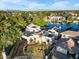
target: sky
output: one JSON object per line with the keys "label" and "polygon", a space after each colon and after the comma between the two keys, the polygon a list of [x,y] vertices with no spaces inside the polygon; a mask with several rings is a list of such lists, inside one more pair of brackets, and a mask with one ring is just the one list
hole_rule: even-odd
{"label": "sky", "polygon": [[8,10],[6,9],[15,10],[79,10],[79,0],[0,0],[0,9],[3,10]]}

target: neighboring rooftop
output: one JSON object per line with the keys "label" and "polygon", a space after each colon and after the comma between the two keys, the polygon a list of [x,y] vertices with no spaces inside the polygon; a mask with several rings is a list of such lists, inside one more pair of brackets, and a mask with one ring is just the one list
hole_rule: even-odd
{"label": "neighboring rooftop", "polygon": [[64,35],[75,36],[79,36],[79,32],[73,31],[67,31],[60,33]]}

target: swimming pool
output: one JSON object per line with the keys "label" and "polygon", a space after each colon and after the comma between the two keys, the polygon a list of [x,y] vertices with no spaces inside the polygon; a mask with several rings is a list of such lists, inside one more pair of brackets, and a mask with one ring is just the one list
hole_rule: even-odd
{"label": "swimming pool", "polygon": [[60,29],[61,32],[63,32],[67,30],[78,31],[79,31],[79,24],[75,23],[73,23],[67,24],[69,23],[58,24],[48,23],[48,26],[46,26],[50,29],[55,27]]}

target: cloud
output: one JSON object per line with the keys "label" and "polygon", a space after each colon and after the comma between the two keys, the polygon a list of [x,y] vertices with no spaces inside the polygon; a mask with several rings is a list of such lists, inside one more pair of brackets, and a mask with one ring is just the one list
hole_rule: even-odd
{"label": "cloud", "polygon": [[79,3],[75,3],[70,7],[74,10],[79,10]]}
{"label": "cloud", "polygon": [[78,7],[79,5],[79,3],[74,4],[75,7]]}
{"label": "cloud", "polygon": [[23,1],[21,0],[0,0],[0,2],[4,2],[5,3],[6,2],[11,3],[15,3]]}
{"label": "cloud", "polygon": [[21,2],[22,4],[23,2],[23,0],[0,0],[0,9],[20,9],[22,6]]}
{"label": "cloud", "polygon": [[58,1],[60,2],[56,2],[52,4],[52,8],[55,9],[64,9],[65,8],[66,9],[70,3],[67,1]]}
{"label": "cloud", "polygon": [[[5,9],[7,7],[9,9],[14,9],[27,10],[35,10],[42,9],[47,6],[45,5],[47,4],[39,3],[27,0],[23,1],[25,0],[11,0],[13,1],[9,0],[2,0],[2,2],[0,3],[5,3],[3,8]],[[0,5],[4,5],[3,4],[0,4]]]}
{"label": "cloud", "polygon": [[58,1],[56,2],[55,2],[51,4],[47,4],[37,3],[35,2],[29,3],[27,8],[30,9],[28,8],[33,9],[39,9],[46,10],[44,9],[54,10],[67,9],[69,4],[71,4],[67,1]]}
{"label": "cloud", "polygon": [[[75,3],[72,5],[73,4],[69,1],[65,0],[55,0],[50,4],[44,3],[40,3],[36,1],[28,0],[0,0],[0,9],[8,9],[6,8],[11,9],[15,9],[19,10],[17,9],[22,10],[40,10],[38,9],[47,10],[45,9],[52,10],[66,10],[64,9],[68,10],[66,9],[71,9],[75,8],[79,9],[78,7],[79,5],[79,3]],[[51,2],[51,1],[50,0],[50,2]]]}
{"label": "cloud", "polygon": [[6,5],[2,2],[4,1],[2,0],[0,2],[0,9],[4,9]]}
{"label": "cloud", "polygon": [[28,4],[27,9],[31,9],[34,10],[32,9],[37,10],[35,9],[39,10],[37,9],[43,9],[48,5],[45,4],[33,2],[32,2]]}
{"label": "cloud", "polygon": [[7,2],[9,0],[0,0],[0,2]]}

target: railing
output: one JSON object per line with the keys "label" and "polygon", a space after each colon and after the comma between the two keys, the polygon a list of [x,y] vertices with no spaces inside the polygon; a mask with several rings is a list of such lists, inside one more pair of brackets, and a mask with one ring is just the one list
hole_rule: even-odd
{"label": "railing", "polygon": [[31,56],[18,56],[13,59],[40,59],[42,58]]}
{"label": "railing", "polygon": [[54,46],[52,48],[52,44],[51,47],[48,48],[46,52],[48,53],[44,56],[44,59],[52,59],[53,54]]}
{"label": "railing", "polygon": [[53,51],[52,53],[53,49],[52,49],[49,53],[49,54],[45,56],[45,59],[52,59]]}

